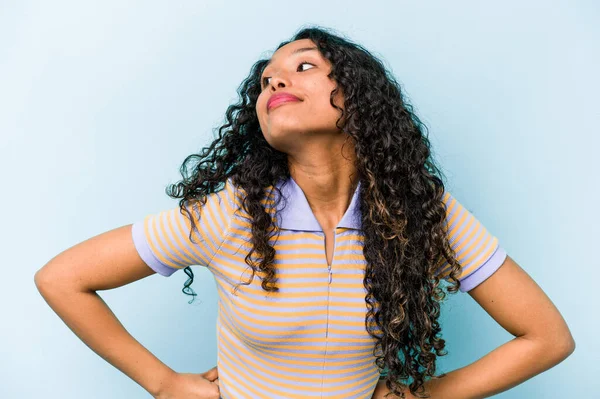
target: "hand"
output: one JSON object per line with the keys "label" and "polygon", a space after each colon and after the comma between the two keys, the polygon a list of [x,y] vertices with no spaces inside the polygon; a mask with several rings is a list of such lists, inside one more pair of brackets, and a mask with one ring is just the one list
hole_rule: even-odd
{"label": "hand", "polygon": [[204,373],[200,374],[202,375],[210,381],[215,383],[215,384],[219,385],[218,374],[218,370],[217,366],[214,366],[214,367],[210,369]]}
{"label": "hand", "polygon": [[220,399],[220,394],[217,365],[204,373],[175,373],[173,377],[167,384],[161,392],[155,399]]}

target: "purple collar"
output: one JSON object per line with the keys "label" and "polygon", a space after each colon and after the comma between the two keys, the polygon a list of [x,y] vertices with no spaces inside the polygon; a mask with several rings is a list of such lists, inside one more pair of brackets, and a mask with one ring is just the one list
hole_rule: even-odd
{"label": "purple collar", "polygon": [[[301,188],[291,176],[288,180],[283,179],[278,182],[276,186],[281,190],[282,194],[285,198],[280,201],[278,207],[280,227],[283,229],[306,231],[315,231],[322,232],[322,229],[312,211],[304,193]],[[349,206],[342,218],[336,227],[340,227],[361,230],[361,219],[359,195],[361,184],[359,180]],[[278,195],[275,189],[273,194]]]}

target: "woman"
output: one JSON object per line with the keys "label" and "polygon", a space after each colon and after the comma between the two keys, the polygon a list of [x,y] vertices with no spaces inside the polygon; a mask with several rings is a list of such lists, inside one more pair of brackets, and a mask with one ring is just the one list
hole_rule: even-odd
{"label": "woman", "polygon": [[[89,239],[54,258],[36,274],[36,285],[49,304],[90,348],[148,390],[156,398],[382,398],[390,391],[396,397],[481,398],[502,392],[557,364],[573,352],[575,343],[565,322],[544,292],[508,255],[486,228],[445,190],[440,172],[433,162],[422,124],[404,101],[398,84],[375,57],[362,47],[320,28],[307,28],[279,46],[270,59],[258,61],[240,87],[241,102],[229,107],[218,137],[202,154],[189,156],[182,167],[183,179],[168,190],[170,197],[180,198],[179,206]],[[183,291],[195,295],[189,286],[194,278],[190,265],[205,265],[214,275],[219,292],[218,343],[218,366],[202,374],[178,373],[163,364],[126,332],[95,291],[122,286],[157,272],[167,277],[182,268],[190,276]],[[446,297],[441,280],[449,281],[449,293],[467,292],[514,338],[469,366],[436,377],[436,357],[446,354],[439,324],[440,302]]]}

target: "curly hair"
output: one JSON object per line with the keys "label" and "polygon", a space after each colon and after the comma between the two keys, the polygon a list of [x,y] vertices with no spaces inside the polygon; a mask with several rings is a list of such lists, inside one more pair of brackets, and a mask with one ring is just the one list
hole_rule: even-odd
{"label": "curly hair", "polygon": [[[444,261],[450,264],[447,291],[453,293],[458,292],[461,267],[447,238],[446,206],[442,199],[444,192],[443,174],[433,160],[426,129],[404,97],[399,84],[381,62],[363,47],[322,27],[313,26],[300,29],[289,41],[282,42],[277,49],[295,40],[310,39],[332,66],[329,76],[336,85],[330,96],[330,104],[341,113],[335,125],[349,135],[355,144],[357,172],[362,185],[359,194],[366,266],[363,283],[367,293],[365,327],[376,343],[372,354],[390,392],[404,399],[404,390],[407,385],[413,395],[425,395],[423,384],[426,378],[442,378],[445,374],[435,376],[436,358],[447,354],[439,323],[440,303],[447,296],[440,285],[439,267]],[[184,179],[167,187],[167,194],[173,198],[180,198],[179,205],[190,220],[193,231],[195,224],[186,207],[187,201],[199,201],[205,205],[207,195],[221,190],[228,178],[244,191],[242,206],[251,218],[252,248],[244,259],[252,270],[248,285],[259,269],[263,276],[261,286],[264,291],[278,291],[274,261],[275,249],[269,242],[276,232],[273,219],[261,202],[268,187],[290,176],[287,155],[271,147],[262,134],[255,108],[261,89],[260,77],[268,59],[261,59],[252,66],[249,76],[238,87],[239,101],[226,109],[226,123],[218,129],[218,137],[198,154],[188,156],[179,170]],[[185,267],[188,277],[182,292],[196,296],[190,286],[194,277],[191,268]],[[332,100],[340,88],[344,94],[344,109],[337,107]],[[399,382],[411,379],[408,385]],[[373,322],[379,327],[376,334]]]}

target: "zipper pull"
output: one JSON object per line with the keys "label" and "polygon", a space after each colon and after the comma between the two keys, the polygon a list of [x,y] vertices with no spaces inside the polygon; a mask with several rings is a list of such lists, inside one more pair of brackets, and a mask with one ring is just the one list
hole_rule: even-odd
{"label": "zipper pull", "polygon": [[329,284],[331,284],[332,280],[332,272],[330,268],[329,270]]}

